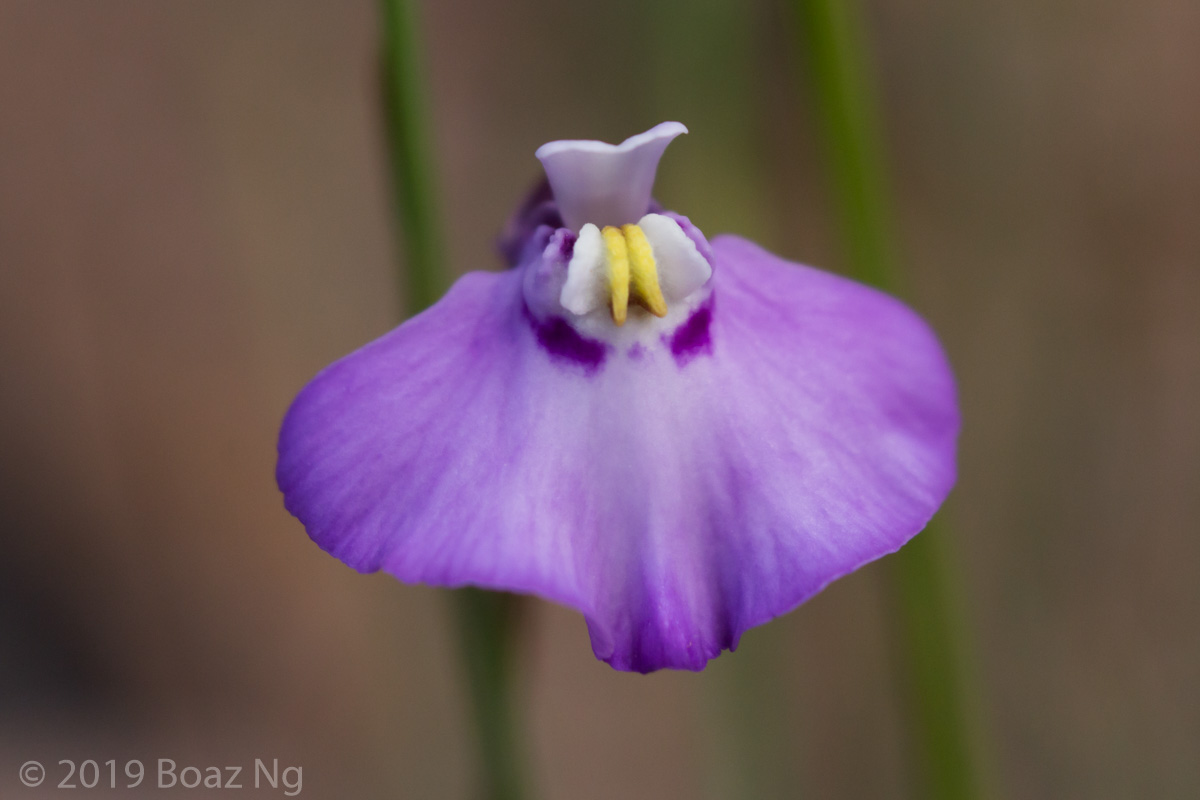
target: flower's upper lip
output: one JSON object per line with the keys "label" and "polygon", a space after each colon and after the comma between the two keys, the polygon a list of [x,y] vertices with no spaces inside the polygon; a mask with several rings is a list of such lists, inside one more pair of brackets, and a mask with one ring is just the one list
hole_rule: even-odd
{"label": "flower's upper lip", "polygon": [[661,155],[672,140],[688,130],[679,122],[664,122],[617,145],[591,140],[564,140],[549,142],[535,151],[544,168],[564,224],[576,232],[589,222],[602,227],[635,223],[649,210],[655,175]]}
{"label": "flower's upper lip", "polygon": [[688,133],[686,126],[679,122],[669,121],[661,123],[642,133],[634,135],[615,145],[597,140],[560,140],[547,143],[538,148],[534,155],[540,160],[567,151],[601,153],[615,153],[631,151],[649,142],[659,139],[671,140],[680,135]]}

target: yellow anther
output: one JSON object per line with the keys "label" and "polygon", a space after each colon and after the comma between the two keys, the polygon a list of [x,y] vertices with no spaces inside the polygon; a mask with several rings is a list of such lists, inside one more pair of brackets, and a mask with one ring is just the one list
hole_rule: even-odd
{"label": "yellow anther", "polygon": [[618,228],[608,225],[601,231],[607,252],[608,277],[611,300],[611,312],[614,323],[618,326],[623,325],[626,318],[630,286],[630,264],[626,238]]}
{"label": "yellow anther", "polygon": [[606,261],[611,314],[615,324],[620,327],[626,321],[628,306],[631,301],[660,318],[667,314],[667,306],[658,280],[656,259],[644,232],[637,224],[627,224],[618,229],[614,226],[605,226],[601,232],[606,250]]}
{"label": "yellow anther", "polygon": [[655,316],[664,317],[667,312],[667,306],[658,279],[656,262],[650,245],[643,231],[638,225],[628,224],[621,227],[627,243],[631,280],[632,301],[642,306]]}

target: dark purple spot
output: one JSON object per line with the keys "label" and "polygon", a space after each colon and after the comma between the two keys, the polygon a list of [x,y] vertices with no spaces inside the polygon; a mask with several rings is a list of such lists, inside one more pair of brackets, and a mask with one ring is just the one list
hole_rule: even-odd
{"label": "dark purple spot", "polygon": [[601,367],[607,355],[607,348],[604,343],[583,337],[562,317],[551,317],[543,321],[536,320],[526,307],[525,315],[533,329],[539,344],[553,358],[581,366],[587,374],[593,373]]}
{"label": "dark purple spot", "polygon": [[543,256],[546,260],[556,263],[561,263],[565,266],[571,259],[577,237],[575,233],[566,228],[558,228],[550,237],[545,249]]}
{"label": "dark purple spot", "polygon": [[711,353],[712,343],[710,328],[713,314],[713,299],[711,295],[670,337],[670,349],[678,365],[682,366],[701,353]]}

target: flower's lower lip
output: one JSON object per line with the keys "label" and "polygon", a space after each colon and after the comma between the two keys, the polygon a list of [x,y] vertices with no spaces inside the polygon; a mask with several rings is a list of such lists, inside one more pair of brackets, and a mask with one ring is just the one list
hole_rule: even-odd
{"label": "flower's lower lip", "polygon": [[524,305],[527,273],[468,274],[433,308],[322,372],[296,399],[282,427],[277,475],[287,505],[324,549],[361,571],[385,570],[403,581],[455,586],[467,584],[536,594],[578,609],[586,618],[596,654],[618,669],[701,668],[747,630],[793,608],[841,575],[898,548],[924,525],[953,485],[957,414],[952,377],[937,342],[922,322],[899,302],[845,279],[785,262],[742,240],[724,239],[714,244],[715,280],[701,303],[673,308],[663,321],[638,312],[651,338],[595,339],[565,317]]}

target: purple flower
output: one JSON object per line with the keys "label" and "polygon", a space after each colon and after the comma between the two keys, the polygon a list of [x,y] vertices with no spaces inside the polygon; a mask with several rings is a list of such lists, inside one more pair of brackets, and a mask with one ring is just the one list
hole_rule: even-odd
{"label": "purple flower", "polygon": [[927,523],[955,482],[955,450],[959,421],[952,373],[933,333],[913,312],[891,297],[841,277],[785,261],[736,236],[707,240],[686,218],[657,208],[650,194],[659,157],[684,126],[666,122],[617,146],[591,141],[554,141],[538,150],[551,187],[532,195],[509,227],[501,247],[514,266],[505,272],[466,274],[435,306],[321,372],[296,398],[282,426],[277,477],[286,505],[323,549],[362,573],[383,570],[403,581],[455,587],[469,585],[538,595],[584,613],[596,656],[620,670],[701,669],[749,629],[793,609],[835,579],[903,545]]}

